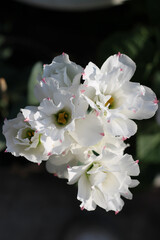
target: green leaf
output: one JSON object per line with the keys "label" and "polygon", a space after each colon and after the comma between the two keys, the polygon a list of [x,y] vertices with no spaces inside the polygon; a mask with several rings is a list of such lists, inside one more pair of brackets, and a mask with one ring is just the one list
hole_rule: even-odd
{"label": "green leaf", "polygon": [[160,133],[155,133],[157,134],[153,134],[141,135],[137,136],[137,154],[138,158],[145,162],[152,163],[160,163]]}
{"label": "green leaf", "polygon": [[0,140],[0,152],[4,150],[6,145],[5,146],[5,142]]}
{"label": "green leaf", "polygon": [[159,71],[155,72],[155,73],[153,77],[153,88],[156,92],[157,95],[160,96],[160,71]]}
{"label": "green leaf", "polygon": [[37,105],[38,103],[38,102],[34,95],[34,86],[35,86],[37,82],[37,78],[39,74],[40,76],[42,72],[42,64],[41,62],[37,62],[33,67],[31,71],[31,72],[28,83],[28,97],[27,95],[28,104],[33,105]]}
{"label": "green leaf", "polygon": [[119,52],[123,53],[127,55],[132,59],[134,60],[137,66],[137,68],[134,81],[139,81],[143,84],[146,85],[146,81],[148,87],[148,83],[151,76],[154,69],[160,63],[157,63],[157,58],[159,61],[159,55],[157,55],[157,51],[154,40],[153,41],[154,34],[154,30],[151,28],[143,26],[138,26],[133,29],[129,31],[122,31],[116,32],[112,34],[106,39],[102,42],[100,46],[98,51],[99,59],[99,63],[102,64],[109,56]]}
{"label": "green leaf", "polygon": [[109,56],[106,55],[111,55],[115,53],[120,52],[124,53],[131,57],[133,59],[134,59],[138,56],[140,52],[144,47],[147,41],[148,41],[149,35],[150,34],[148,29],[142,26],[138,26],[140,27],[136,27],[134,30],[130,31],[124,31],[116,32],[111,35],[105,40],[102,43],[99,49],[99,53],[102,58],[104,58],[103,61]]}

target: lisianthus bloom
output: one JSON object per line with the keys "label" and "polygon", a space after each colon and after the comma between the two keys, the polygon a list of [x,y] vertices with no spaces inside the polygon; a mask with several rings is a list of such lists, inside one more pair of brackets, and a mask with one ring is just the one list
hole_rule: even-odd
{"label": "lisianthus bloom", "polygon": [[[52,156],[50,155],[55,154],[57,155],[60,154],[71,146],[72,142],[73,141],[71,136],[69,136],[68,132],[63,130],[59,132],[57,131],[59,130],[55,124],[54,123],[59,120],[63,121],[67,121],[65,115],[64,117],[64,112],[62,112],[62,116],[60,115],[60,111],[58,112],[60,116],[59,115],[60,120],[58,118],[57,114],[54,115],[54,112],[52,115],[51,112],[53,112],[53,111],[52,107],[56,109],[57,108],[53,105],[53,101],[51,101],[51,105],[45,105],[45,100],[50,101],[51,100],[44,99],[44,100],[41,106],[42,107],[47,111],[44,114],[39,111],[39,107],[34,108],[30,106],[26,107],[25,109],[21,109],[22,112],[26,122],[28,122],[33,129],[36,129],[36,132],[40,133],[42,132],[43,134],[51,139],[51,148],[49,152],[48,151],[48,156]],[[47,113],[49,114],[50,112],[51,115],[47,115]]]}
{"label": "lisianthus bloom", "polygon": [[78,106],[73,103],[73,99],[72,95],[64,93],[58,92],[58,89],[57,92],[54,96],[54,99],[46,98],[41,102],[37,112],[34,115],[35,123],[34,121],[35,127],[39,130],[43,130],[47,133],[46,134],[50,135],[53,140],[58,140],[63,141],[64,139],[64,134],[67,132],[74,131],[75,127],[75,119],[77,119],[85,117],[87,109],[87,105],[88,106],[86,102],[82,101]]}
{"label": "lisianthus bloom", "polygon": [[80,84],[81,75],[84,70],[81,66],[69,60],[69,56],[67,54],[63,53],[63,54],[54,58],[51,64],[47,65],[49,64],[44,65],[43,70],[42,79],[40,76],[38,82],[36,86],[35,87],[35,95],[37,99],[40,103],[44,98],[50,98],[52,99],[55,92],[56,92],[55,88],[58,89],[62,89],[68,93],[70,92],[74,97]]}
{"label": "lisianthus bloom", "polygon": [[90,146],[86,147],[79,145],[76,141],[72,141],[71,145],[64,151],[59,155],[55,155],[55,154],[50,157],[46,163],[46,167],[47,171],[61,178],[65,178],[68,179],[68,167],[71,167],[84,164],[88,162],[88,160],[92,157],[99,156],[104,149],[107,149],[108,152],[114,153],[122,156],[126,147],[128,147],[128,144],[125,144],[124,141],[119,138],[116,138],[110,135],[105,134],[101,140],[95,145]]}
{"label": "lisianthus bloom", "polygon": [[137,186],[139,182],[135,179],[131,179],[131,176],[137,176],[139,173],[139,167],[136,161],[133,160],[132,156],[127,154],[123,155],[119,155],[110,152],[105,149],[99,156],[92,155],[85,164],[75,166],[68,168],[68,183],[71,184],[78,182],[78,192],[77,199],[81,201],[80,209],[85,209],[90,211],[95,209],[97,205],[107,211],[112,210],[118,212],[123,208],[124,203],[120,196],[122,196],[128,199],[132,199],[132,194],[128,188]]}
{"label": "lisianthus bloom", "polygon": [[[28,118],[27,120],[21,112],[17,115],[17,117],[11,120],[5,120],[4,122],[3,129],[3,133],[6,139],[6,146],[7,144],[6,152],[10,152],[15,156],[23,156],[30,161],[38,163],[41,163],[42,160],[47,160],[49,157],[53,147],[53,142],[52,139],[41,131],[36,131],[38,130],[30,125],[29,120]],[[35,111],[36,108],[32,107],[32,111]],[[59,143],[54,142],[54,145],[58,145]]]}
{"label": "lisianthus bloom", "polygon": [[43,78],[49,77],[54,78],[58,82],[60,87],[68,87],[72,85],[77,77],[78,74],[80,78],[83,71],[83,68],[70,60],[68,55],[64,53],[61,54],[63,55],[60,55],[54,58],[51,64],[45,64],[43,70]]}
{"label": "lisianthus bloom", "polygon": [[115,136],[121,136],[127,138],[135,134],[137,130],[137,127],[135,123],[132,119],[139,119],[137,120],[146,119],[152,117],[155,113],[158,107],[157,104],[157,99],[155,94],[150,88],[143,86],[138,83],[130,81],[135,71],[136,67],[135,63],[127,56],[119,53],[110,57],[106,60],[100,69],[94,64],[90,62],[87,66],[84,71],[83,78],[85,81],[82,86],[83,94],[89,105],[92,110],[94,110],[96,115],[101,118],[105,130]]}

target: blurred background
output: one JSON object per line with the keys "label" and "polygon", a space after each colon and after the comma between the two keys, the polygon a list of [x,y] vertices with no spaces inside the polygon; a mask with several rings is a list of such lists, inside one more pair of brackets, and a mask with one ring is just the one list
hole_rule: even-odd
{"label": "blurred background", "polygon": [[[33,95],[33,87],[36,81],[37,74],[41,72],[43,63],[51,63],[52,59],[63,52],[68,53],[71,60],[84,67],[90,60],[99,66],[111,55],[120,52],[125,53],[137,63],[137,70],[132,80],[152,88],[159,98],[160,92],[160,0],[132,0],[128,1],[112,0],[51,0],[43,1],[33,0],[1,1],[0,10],[0,128],[2,128],[4,118],[15,118],[19,110],[27,105],[34,105],[38,103]],[[139,159],[141,172],[138,178],[141,183],[138,187],[132,190],[134,196],[132,201],[125,200],[125,205],[121,213],[115,216],[114,212],[107,213],[98,207],[95,212],[80,211],[79,203],[76,197],[77,191],[76,186],[68,186],[65,180],[60,180],[45,171],[45,163],[38,166],[20,157],[16,158],[9,153],[4,153],[5,147],[5,140],[0,130],[0,239],[5,240],[38,240],[95,240],[127,240],[158,239],[159,234],[160,202],[160,110],[154,118],[138,122],[138,133],[128,141],[132,145],[125,151],[132,154],[135,159]]]}

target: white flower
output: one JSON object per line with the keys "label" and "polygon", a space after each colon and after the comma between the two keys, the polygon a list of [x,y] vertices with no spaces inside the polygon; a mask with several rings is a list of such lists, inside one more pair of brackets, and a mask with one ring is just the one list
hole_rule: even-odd
{"label": "white flower", "polygon": [[137,130],[137,125],[130,119],[146,119],[152,117],[155,113],[158,107],[157,104],[157,99],[155,94],[150,88],[143,86],[138,83],[129,82],[134,73],[136,68],[135,64],[130,58],[123,54],[119,54],[109,57],[104,63],[100,70],[97,66],[90,62],[84,71],[83,77],[85,82],[82,86],[83,94],[91,108],[95,110],[97,116],[101,118],[105,130],[115,136],[129,137],[135,134]]}
{"label": "white flower", "polygon": [[83,71],[82,67],[69,60],[69,56],[67,54],[63,53],[63,54],[54,58],[51,64],[48,65],[44,65],[42,78],[41,80],[40,78],[38,83],[35,87],[35,95],[37,99],[38,99],[40,103],[44,98],[50,98],[52,99],[56,91],[56,89],[62,89],[68,92],[72,93],[72,95],[75,95],[80,84],[80,79]]}
{"label": "white flower", "polygon": [[77,199],[81,201],[81,209],[85,209],[90,211],[95,209],[97,205],[107,211],[112,210],[116,212],[120,211],[123,207],[124,203],[120,196],[122,196],[128,199],[132,199],[132,195],[128,187],[133,187],[137,186],[139,182],[136,180],[131,178],[130,176],[137,176],[139,173],[139,167],[136,160],[135,162],[130,155],[126,154],[122,156],[104,150],[101,155],[97,156],[92,156],[86,163],[81,165],[68,168],[69,184],[75,184],[78,180],[78,192]]}
{"label": "white flower", "polygon": [[[54,128],[54,124],[52,124],[52,120],[54,120],[54,115],[50,117],[47,115],[46,117],[45,113],[38,121],[37,118],[42,115],[41,114],[38,110],[38,108],[33,109],[32,107],[28,107],[24,109],[21,109],[22,112],[24,117],[33,129],[36,129],[36,132],[41,133],[41,132],[50,139],[52,143],[50,151],[49,151],[47,156],[50,156],[54,154],[60,154],[64,151],[70,146],[73,141],[71,137],[72,136],[69,136],[67,132],[63,132],[63,138],[59,138],[55,136],[56,130],[56,128]],[[48,110],[47,114],[48,113],[54,110],[50,110],[48,106],[47,105],[46,110]],[[43,106],[45,109],[45,104]],[[55,133],[54,131],[55,129]]]}
{"label": "white flower", "polygon": [[128,145],[125,144],[123,140],[114,137],[106,134],[97,144],[92,146],[86,147],[79,145],[76,141],[72,141],[71,145],[61,154],[59,155],[52,155],[48,160],[46,163],[46,167],[47,171],[61,178],[67,178],[68,180],[68,172],[67,168],[75,166],[79,164],[81,165],[87,163],[89,159],[93,156],[94,157],[100,155],[103,150],[107,149],[108,152],[115,153],[122,156],[124,152],[125,149]]}
{"label": "white flower", "polygon": [[[6,139],[6,143],[7,147],[6,151],[11,153],[15,156],[23,156],[29,160],[30,161],[34,162],[41,163],[42,160],[47,160],[49,157],[51,153],[53,147],[53,143],[52,139],[48,136],[47,136],[42,132],[37,131],[37,129],[31,126],[29,120],[30,119],[25,118],[23,114],[19,113],[16,118],[15,118],[11,120],[5,120],[4,122],[3,129],[3,133]],[[36,108],[32,107],[32,111],[36,112]],[[55,146],[56,142],[54,142]]]}
{"label": "white flower", "polygon": [[63,141],[64,139],[64,134],[74,130],[75,128],[75,119],[77,119],[85,117],[85,116],[87,109],[88,104],[84,101],[83,100],[80,104],[79,101],[75,102],[76,104],[77,105],[73,104],[74,99],[73,98],[70,94],[61,94],[57,89],[57,93],[54,96],[54,100],[50,99],[43,99],[43,100],[38,108],[38,110],[34,115],[34,120],[33,125],[34,123],[37,130],[42,130],[48,135],[50,135],[53,140],[58,140]]}
{"label": "white flower", "polygon": [[60,87],[64,87],[67,86],[67,87],[71,86],[75,79],[78,73],[79,77],[80,77],[83,71],[83,68],[75,63],[69,60],[69,56],[67,54],[63,53],[61,54],[63,55],[58,56],[53,59],[52,63],[48,65],[44,65],[43,74],[43,78],[50,77],[54,78],[58,82]]}
{"label": "white flower", "polygon": [[86,147],[94,145],[98,143],[104,136],[104,130],[100,120],[96,117],[94,113],[90,113],[86,115],[86,117],[79,119],[75,120],[75,130],[71,132],[70,133],[70,134],[78,144],[84,147]]}
{"label": "white flower", "polygon": [[69,150],[69,148],[66,150],[60,155],[52,155],[48,160],[46,163],[46,168],[48,172],[54,174],[54,175],[60,177],[58,178],[63,178],[68,179],[68,168],[74,166],[75,166],[80,162],[86,161],[85,160],[85,156],[83,150],[83,148],[79,148],[74,151],[74,149],[73,144]]}

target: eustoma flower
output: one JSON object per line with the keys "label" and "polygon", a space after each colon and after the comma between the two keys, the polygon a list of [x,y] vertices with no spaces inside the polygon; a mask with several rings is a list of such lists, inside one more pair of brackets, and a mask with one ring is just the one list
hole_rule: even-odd
{"label": "eustoma flower", "polygon": [[124,203],[120,196],[123,196],[128,199],[132,199],[132,194],[128,188],[138,185],[138,181],[134,179],[131,179],[131,176],[137,176],[139,173],[139,167],[136,161],[134,161],[130,155],[126,154],[122,156],[109,152],[105,148],[100,156],[92,156],[86,163],[81,165],[68,168],[69,180],[69,184],[73,184],[78,182],[78,193],[77,197],[81,202],[81,209],[94,210],[97,205],[103,208],[107,211],[112,210],[116,212],[120,211],[122,208]]}
{"label": "eustoma flower", "polygon": [[37,131],[36,128],[32,127],[29,121],[29,119],[26,119],[22,113],[19,113],[16,118],[15,118],[11,120],[5,120],[3,128],[3,133],[6,138],[7,152],[11,152],[14,156],[23,156],[30,161],[35,162],[40,164],[42,160],[47,160],[53,148],[53,143],[52,139],[48,136],[47,136],[42,132]]}
{"label": "eustoma flower", "polygon": [[63,54],[54,58],[51,64],[46,64],[44,65],[42,78],[39,78],[38,84],[35,87],[35,95],[37,99],[41,102],[44,98],[51,98],[52,100],[54,93],[55,93],[57,88],[63,89],[64,91],[71,92],[73,96],[76,94],[78,86],[80,86],[80,80],[82,72],[84,71],[82,67],[69,60],[69,56],[67,54],[63,53]]}
{"label": "eustoma flower", "polygon": [[[68,55],[64,53],[54,58],[52,63],[43,67],[43,74],[39,79],[35,87],[35,95],[40,104],[37,107],[29,106],[21,110],[17,117],[11,120],[5,120],[3,128],[3,133],[6,138],[7,152],[11,152],[15,156],[23,156],[30,161],[40,164],[44,159],[48,171],[58,177],[68,179],[68,183],[71,184],[78,182],[78,192],[77,197],[81,202],[81,209],[93,210],[98,206],[108,211],[111,210],[118,212],[122,209],[124,203],[121,197],[132,199],[132,194],[128,188],[138,186],[138,180],[130,178],[139,174],[138,160],[134,161],[131,155],[124,154],[124,150],[129,146],[123,141],[135,134],[137,130],[137,124],[131,119],[146,119],[152,117],[155,113],[158,107],[158,101],[155,94],[150,88],[143,86],[138,83],[130,81],[135,71],[136,67],[135,63],[127,56],[119,53],[108,58],[104,63],[100,69],[94,64],[90,62],[85,69],[70,60]],[[83,75],[83,81],[80,79]]]}
{"label": "eustoma flower", "polygon": [[83,78],[85,81],[82,87],[84,91],[84,97],[88,102],[91,108],[95,111],[97,116],[101,118],[102,123],[107,132],[109,132],[115,136],[122,136],[123,138],[127,138],[135,134],[137,130],[137,127],[135,123],[132,119],[139,119],[137,120],[146,119],[152,117],[155,113],[158,107],[157,104],[157,99],[155,94],[150,88],[143,86],[138,83],[130,81],[135,71],[136,67],[135,63],[127,56],[123,54],[117,53],[119,54],[110,57],[106,60],[100,69],[94,64],[90,62],[84,71]]}

